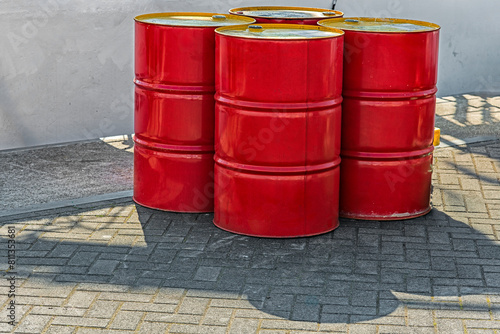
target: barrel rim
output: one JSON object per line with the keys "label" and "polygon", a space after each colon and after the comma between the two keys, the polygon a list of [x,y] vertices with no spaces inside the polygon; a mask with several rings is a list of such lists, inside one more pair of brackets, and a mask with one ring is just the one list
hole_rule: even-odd
{"label": "barrel rim", "polygon": [[275,28],[273,29],[281,28],[285,28],[297,30],[315,30],[326,31],[331,32],[337,34],[333,36],[309,37],[302,37],[298,36],[295,38],[263,37],[248,35],[249,36],[238,35],[234,35],[224,32],[227,30],[244,30],[248,29],[248,25],[242,25],[226,26],[215,29],[215,33],[224,36],[235,38],[263,40],[297,41],[312,40],[323,39],[340,38],[345,34],[343,30],[327,27],[316,25],[308,25],[272,23],[258,23],[258,25],[265,29],[266,28]]}
{"label": "barrel rim", "polygon": [[[343,17],[341,18],[331,19],[327,19],[318,21],[318,25],[331,28],[336,29],[366,33],[387,34],[405,34],[424,33],[438,31],[442,28],[438,25],[430,22],[417,20],[396,18],[386,18],[364,17]],[[374,31],[351,28],[347,28],[333,27],[326,24],[333,23],[344,22],[347,20],[356,20],[368,22],[374,22],[401,23],[406,23],[418,25],[429,28],[427,29],[418,30],[412,31]]]}
{"label": "barrel rim", "polygon": [[[250,17],[238,15],[215,13],[186,12],[163,12],[161,13],[154,13],[142,14],[134,17],[134,21],[138,23],[154,25],[159,26],[176,27],[191,28],[213,28],[222,27],[225,25],[180,25],[159,23],[145,22],[143,20],[151,18],[166,18],[174,16],[191,16],[208,17],[212,17],[215,15],[222,15],[226,17],[241,21],[245,21],[249,22],[246,24],[251,24],[256,22],[256,20]],[[241,23],[236,23],[233,25],[228,26],[247,25],[243,22]]]}
{"label": "barrel rim", "polygon": [[215,164],[224,168],[246,174],[252,174],[273,175],[271,174],[283,175],[287,174],[292,175],[300,175],[318,173],[322,173],[340,167],[342,159],[341,156],[336,156],[334,160],[321,163],[312,164],[288,165],[279,166],[275,165],[265,165],[263,164],[259,165],[225,159],[217,154],[219,153],[215,151],[214,160]]}
{"label": "barrel rim", "polygon": [[[229,13],[234,15],[255,17],[265,19],[273,19],[273,17],[241,13],[243,14],[237,14],[237,12],[251,11],[268,10],[284,10],[291,11],[295,10],[317,12],[323,13],[324,12],[332,12],[338,14],[335,16],[328,16],[324,15],[325,18],[339,18],[344,16],[344,12],[336,10],[322,8],[312,7],[288,6],[249,6],[245,7],[238,7],[230,9]],[[307,20],[321,18],[321,17],[300,18],[294,17],[279,17],[279,19],[288,20]]]}

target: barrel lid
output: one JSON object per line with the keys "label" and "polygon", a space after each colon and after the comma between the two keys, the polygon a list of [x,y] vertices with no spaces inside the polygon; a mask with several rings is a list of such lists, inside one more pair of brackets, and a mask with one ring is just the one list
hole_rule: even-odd
{"label": "barrel lid", "polygon": [[215,30],[218,34],[229,36],[238,37],[260,39],[296,40],[309,39],[316,39],[337,37],[343,35],[343,31],[341,30],[318,26],[310,25],[282,24],[254,24],[246,26],[242,26],[222,27]]}
{"label": "barrel lid", "polygon": [[250,24],[256,21],[251,18],[242,16],[234,15],[211,13],[183,12],[170,12],[168,13],[156,13],[140,15],[135,17],[135,21],[151,24],[172,26],[195,27],[217,27]]}
{"label": "barrel lid", "polygon": [[440,26],[432,23],[421,21],[403,19],[387,18],[376,18],[354,17],[349,18],[341,18],[333,20],[322,20],[317,23],[321,26],[344,30],[383,33],[402,33],[423,32],[432,31],[440,29]]}
{"label": "barrel lid", "polygon": [[301,7],[273,6],[257,6],[253,7],[246,7],[234,8],[228,11],[231,14],[244,15],[246,16],[262,18],[289,19],[299,19],[318,18],[322,19],[343,17],[344,13],[340,11],[319,8]]}

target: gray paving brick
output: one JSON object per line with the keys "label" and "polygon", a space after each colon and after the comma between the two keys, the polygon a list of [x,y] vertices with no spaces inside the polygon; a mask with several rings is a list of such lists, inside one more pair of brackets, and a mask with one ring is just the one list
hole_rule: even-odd
{"label": "gray paving brick", "polygon": [[79,251],[69,260],[67,264],[69,265],[80,266],[89,266],[95,259],[98,255],[100,253],[94,252],[87,252]]}
{"label": "gray paving brick", "polygon": [[320,318],[320,310],[321,308],[319,304],[311,303],[295,303],[293,311],[292,310],[291,320],[298,321],[302,321],[319,322]]}
{"label": "gray paving brick", "polygon": [[50,257],[71,257],[75,252],[78,248],[78,245],[66,244],[58,244],[49,254]]}
{"label": "gray paving brick", "polygon": [[213,267],[199,267],[194,278],[195,280],[202,281],[209,281],[213,282],[216,281],[220,274],[221,270],[221,268]]}
{"label": "gray paving brick", "polygon": [[408,292],[429,293],[431,292],[431,283],[429,278],[420,277],[418,278],[412,277],[414,278],[408,278],[407,281],[407,290]]}
{"label": "gray paving brick", "polygon": [[111,275],[118,265],[120,261],[110,260],[97,260],[90,268],[88,272],[89,274],[94,275]]}

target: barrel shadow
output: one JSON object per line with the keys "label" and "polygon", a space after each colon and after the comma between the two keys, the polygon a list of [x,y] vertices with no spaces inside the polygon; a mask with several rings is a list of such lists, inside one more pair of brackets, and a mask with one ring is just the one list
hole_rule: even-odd
{"label": "barrel shadow", "polygon": [[[500,295],[500,282],[497,277],[500,266],[500,248],[491,237],[482,233],[436,209],[424,217],[404,221],[386,222],[374,222],[342,220],[339,228],[333,232],[314,237],[287,239],[271,239],[248,237],[229,233],[214,227],[212,214],[179,214],[152,210],[136,205],[137,233],[145,238],[141,246],[94,244],[90,241],[43,239],[41,229],[34,226],[17,240],[19,247],[18,272],[19,278],[54,286],[72,284],[93,285],[99,292],[99,284],[112,285],[121,291],[156,291],[160,289],[171,291],[189,291],[190,296],[220,299],[241,299],[238,308],[255,309],[277,318],[314,323],[355,323],[390,316],[404,317],[404,308],[443,309],[469,311],[499,311],[497,306],[486,303],[486,295]],[[60,214],[47,213],[47,224],[38,213],[39,224],[50,227],[50,232],[66,233],[67,228],[75,228],[69,222],[49,223]],[[104,272],[95,272],[99,262],[115,268],[109,269],[99,266]],[[84,208],[66,213],[73,216],[90,208]],[[481,301],[464,304],[468,296]],[[16,220],[4,221],[0,225],[15,225]],[[129,201],[123,208],[133,209]],[[29,216],[17,220],[28,221]],[[112,228],[114,223],[109,223],[106,228]],[[7,244],[4,236],[0,243]]]}

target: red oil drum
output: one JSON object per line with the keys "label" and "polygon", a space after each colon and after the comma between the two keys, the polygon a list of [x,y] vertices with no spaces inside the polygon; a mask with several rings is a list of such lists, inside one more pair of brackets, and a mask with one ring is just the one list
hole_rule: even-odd
{"label": "red oil drum", "polygon": [[341,104],[343,33],[339,30],[307,25],[264,24],[257,25],[217,28],[216,33],[216,66],[215,205],[214,224],[222,229],[241,234],[264,237],[297,237],[321,234],[335,229],[338,225],[338,204]]}
{"label": "red oil drum", "polygon": [[253,19],[239,16],[201,13],[158,13],[142,15],[135,18],[135,97],[134,200],[144,206],[157,209],[182,212],[213,212],[213,191],[214,117],[215,28],[223,26],[253,23]]}
{"label": "red oil drum", "polygon": [[270,6],[258,6],[256,7],[246,7],[234,8],[228,11],[230,14],[247,16],[255,19],[257,23],[272,23],[295,24],[299,24],[316,25],[319,20],[343,17],[343,13],[339,11],[329,9],[302,7]]}
{"label": "red oil drum", "polygon": [[371,220],[397,220],[420,216],[430,212],[431,178],[435,112],[439,33],[440,27],[431,23],[401,19],[345,18],[335,20],[326,20],[318,22],[322,26],[345,30],[345,40],[342,119],[342,160],[340,194],[340,216],[349,218]]}

